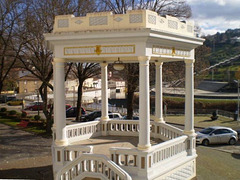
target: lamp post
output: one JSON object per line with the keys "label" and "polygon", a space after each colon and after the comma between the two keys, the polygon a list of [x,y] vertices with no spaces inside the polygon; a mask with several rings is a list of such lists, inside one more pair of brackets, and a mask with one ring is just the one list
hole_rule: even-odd
{"label": "lamp post", "polygon": [[239,79],[237,81],[238,83],[237,84],[238,88],[237,86],[238,90],[238,104],[237,109],[238,107],[237,114],[237,121],[239,121]]}
{"label": "lamp post", "polygon": [[72,86],[73,90],[73,107],[75,107],[75,86]]}
{"label": "lamp post", "polygon": [[37,96],[38,106],[37,104],[38,113],[38,117],[39,115],[39,105],[40,107],[39,100],[39,91],[40,90],[36,89]]}
{"label": "lamp post", "polygon": [[[237,113],[237,121],[240,121],[239,118],[239,103],[240,99],[239,95],[240,91],[239,93],[239,87],[240,73],[240,68],[238,68],[238,69],[235,73],[235,77],[237,80],[238,96],[238,104],[237,109],[238,107],[237,111],[238,115]],[[234,81],[236,82],[235,79]]]}

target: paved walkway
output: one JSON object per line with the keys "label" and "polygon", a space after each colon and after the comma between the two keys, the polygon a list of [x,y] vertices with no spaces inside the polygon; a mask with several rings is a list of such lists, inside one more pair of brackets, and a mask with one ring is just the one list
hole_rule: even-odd
{"label": "paved walkway", "polygon": [[43,179],[50,180],[52,179],[52,164],[51,149],[51,145],[52,139],[46,139],[21,130],[16,128],[1,124],[0,125],[0,179],[9,178],[25,178],[41,180]]}

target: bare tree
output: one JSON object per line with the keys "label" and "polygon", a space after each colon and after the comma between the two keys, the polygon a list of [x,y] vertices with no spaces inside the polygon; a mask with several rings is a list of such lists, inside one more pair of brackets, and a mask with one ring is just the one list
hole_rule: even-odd
{"label": "bare tree", "polygon": [[[85,9],[90,3],[91,5],[92,0],[83,1],[83,0],[76,1],[72,0],[44,0],[38,1],[30,0],[26,2],[29,8],[25,12],[25,20],[24,25],[25,29],[25,33],[22,33],[22,41],[26,41],[24,48],[21,52],[19,58],[23,64],[24,68],[31,72],[35,76],[39,79],[42,83],[39,89],[39,92],[43,101],[43,112],[47,120],[47,124],[46,131],[50,133],[53,121],[52,114],[53,108],[48,109],[48,87],[53,91],[53,87],[50,83],[53,74],[52,59],[53,61],[52,53],[45,45],[44,37],[43,34],[52,32],[53,29],[54,19],[56,15],[69,14],[83,14],[87,12],[87,9]],[[93,6],[93,2],[91,6]]]}
{"label": "bare tree", "polygon": [[11,1],[7,0],[3,0],[1,1],[0,2],[0,95],[2,90],[4,82],[8,76],[11,70],[14,66],[16,64],[17,58],[16,58],[20,52],[22,48],[23,42],[20,42],[19,39],[17,32],[20,30],[20,25],[22,21],[22,14],[25,8],[20,0],[13,0]]}
{"label": "bare tree", "polygon": [[161,15],[169,15],[182,18],[187,18],[191,17],[191,9],[189,5],[187,5],[186,0],[102,0],[103,4],[105,4],[105,8],[108,10],[112,11],[117,14],[125,14],[127,10],[146,9],[148,9],[156,12]]}
{"label": "bare tree", "polygon": [[[146,9],[148,9],[156,12],[161,15],[169,15],[181,18],[181,19],[185,19],[190,17],[191,15],[191,9],[189,5],[188,6],[185,0],[129,0],[102,0],[103,4],[105,4],[106,11],[107,10],[113,11],[116,14],[125,14],[127,10]],[[127,118],[131,119],[133,115],[133,111],[134,93],[136,90],[138,86],[139,74],[139,69],[138,64],[127,64],[123,74],[127,83],[127,97],[128,101],[127,108]],[[173,65],[172,69],[179,69],[179,67]],[[177,77],[174,74],[173,77]],[[171,65],[168,64],[167,66]]]}
{"label": "bare tree", "polygon": [[79,119],[81,115],[82,98],[83,90],[83,84],[86,79],[94,77],[100,74],[100,68],[99,64],[95,63],[74,63],[73,66],[72,71],[75,77],[76,78],[77,78],[79,83],[78,87],[78,91],[77,108],[76,121],[77,121],[81,120]]}

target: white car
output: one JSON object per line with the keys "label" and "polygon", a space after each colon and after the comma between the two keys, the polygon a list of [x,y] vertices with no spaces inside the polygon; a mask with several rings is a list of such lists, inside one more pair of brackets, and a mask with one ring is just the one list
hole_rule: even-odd
{"label": "white car", "polygon": [[230,128],[226,127],[216,126],[212,126],[214,127],[209,127],[202,130],[198,132],[197,133],[196,142],[197,144],[201,144],[207,146],[210,144],[216,144],[227,143],[231,145],[235,145],[238,140],[238,137],[237,132]]}
{"label": "white car", "polygon": [[[123,118],[120,113],[110,113],[108,114],[109,118],[109,119],[114,120],[118,120],[123,119]],[[100,117],[98,118],[96,118],[95,121],[98,121],[102,118]]]}

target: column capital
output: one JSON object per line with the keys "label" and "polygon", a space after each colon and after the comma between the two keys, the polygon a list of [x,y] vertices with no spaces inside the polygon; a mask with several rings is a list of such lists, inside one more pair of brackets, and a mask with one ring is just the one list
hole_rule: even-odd
{"label": "column capital", "polygon": [[184,61],[186,65],[190,65],[194,63],[195,61],[195,59],[185,59]]}
{"label": "column capital", "polygon": [[146,61],[150,61],[151,57],[152,56],[138,56],[138,62],[139,60],[140,64],[146,62]]}
{"label": "column capital", "polygon": [[155,65],[158,66],[162,66],[163,64],[163,62],[159,61],[155,61]]}
{"label": "column capital", "polygon": [[101,68],[102,67],[105,67],[109,65],[107,64],[109,63],[104,62],[100,63]]}
{"label": "column capital", "polygon": [[53,59],[53,63],[57,63],[59,62],[62,63],[60,62],[64,63],[65,61],[66,60],[62,58],[58,58],[54,57]]}

